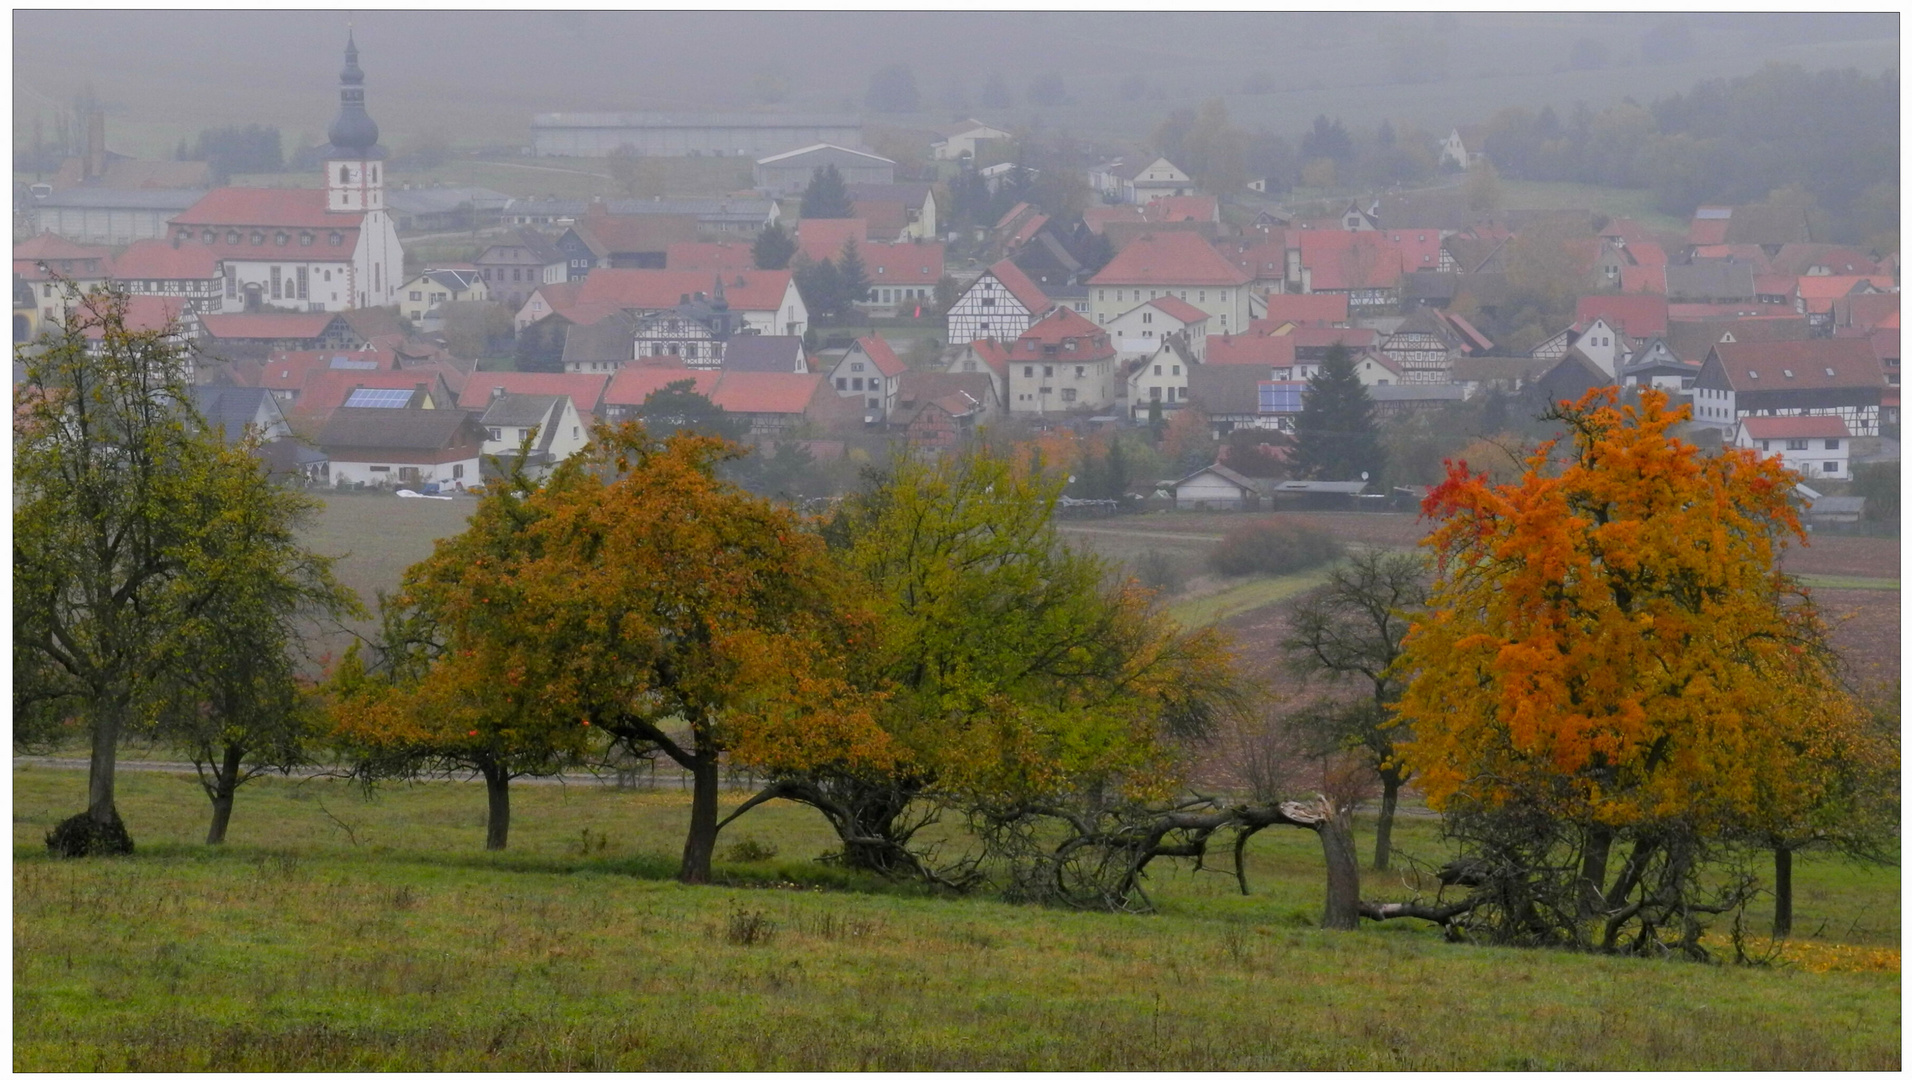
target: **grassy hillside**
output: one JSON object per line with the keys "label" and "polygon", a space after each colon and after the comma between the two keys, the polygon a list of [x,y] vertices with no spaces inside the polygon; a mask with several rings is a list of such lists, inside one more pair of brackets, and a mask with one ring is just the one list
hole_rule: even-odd
{"label": "grassy hillside", "polygon": [[[1810,858],[1799,868],[1802,927],[1824,930],[1775,968],[1712,967],[1454,945],[1402,923],[1337,935],[1317,930],[1320,854],[1305,832],[1263,833],[1251,846],[1249,897],[1223,874],[1161,873],[1150,882],[1162,915],[1110,916],[931,898],[864,884],[807,861],[829,845],[815,815],[779,805],[751,814],[725,835],[780,849],[772,860],[719,866],[730,887],[686,888],[667,882],[688,799],[588,787],[520,786],[512,851],[482,853],[483,793],[473,784],[391,789],[368,803],[338,783],[268,781],[241,796],[227,850],[197,847],[207,804],[188,776],[126,775],[121,805],[143,849],[133,858],[55,863],[44,858],[41,833],[82,800],[83,772],[24,769],[14,773],[14,1067],[21,1070],[558,1069],[1043,1069],[1898,1068],[1897,877]],[[1397,833],[1406,850],[1430,853],[1431,825],[1418,818]]]}

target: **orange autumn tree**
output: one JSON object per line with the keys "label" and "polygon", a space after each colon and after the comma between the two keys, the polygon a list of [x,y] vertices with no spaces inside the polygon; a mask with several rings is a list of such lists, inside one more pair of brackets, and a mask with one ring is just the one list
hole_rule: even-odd
{"label": "orange autumn tree", "polygon": [[716,479],[716,466],[741,452],[722,440],[680,432],[663,443],[627,424],[559,466],[542,486],[496,504],[512,525],[487,529],[483,520],[410,574],[402,602],[430,612],[437,630],[421,676],[395,690],[394,715],[424,718],[451,732],[474,715],[503,716],[547,730],[596,731],[639,750],[657,748],[692,775],[693,797],[680,880],[708,882],[718,827],[719,766],[725,760],[760,769],[799,768],[826,761],[879,769],[889,760],[888,738],[870,718],[870,695],[852,690],[851,658],[869,623],[863,600],[830,565],[822,543],[793,513]]}
{"label": "orange autumn tree", "polygon": [[[1810,598],[1776,563],[1787,542],[1805,537],[1788,499],[1795,478],[1776,462],[1738,448],[1707,455],[1669,434],[1688,414],[1651,388],[1623,407],[1610,387],[1553,409],[1573,440],[1557,465],[1552,442],[1537,448],[1518,483],[1496,484],[1459,462],[1423,506],[1442,522],[1428,540],[1439,560],[1429,609],[1409,633],[1401,663],[1412,679],[1395,712],[1410,734],[1401,755],[1468,854],[1446,877],[1477,888],[1448,918],[1471,919],[1504,939],[1697,953],[1701,915],[1741,904],[1751,893],[1745,881],[1708,900],[1699,894],[1699,870],[1715,844],[1784,807],[1810,803],[1820,770],[1807,767],[1813,748],[1856,721]],[[1628,853],[1611,881],[1607,863],[1617,844]]]}

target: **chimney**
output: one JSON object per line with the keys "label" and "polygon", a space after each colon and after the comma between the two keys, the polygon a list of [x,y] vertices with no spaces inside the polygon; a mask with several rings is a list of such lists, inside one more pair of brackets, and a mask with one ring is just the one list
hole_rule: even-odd
{"label": "chimney", "polygon": [[505,391],[502,386],[492,386],[490,394],[490,400],[495,401],[504,395]]}

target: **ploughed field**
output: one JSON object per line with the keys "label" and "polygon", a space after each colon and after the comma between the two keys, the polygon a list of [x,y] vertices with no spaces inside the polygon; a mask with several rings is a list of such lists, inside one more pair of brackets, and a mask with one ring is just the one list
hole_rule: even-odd
{"label": "ploughed field", "polygon": [[[1897,874],[1808,855],[1798,865],[1800,939],[1767,968],[1643,961],[1453,944],[1404,921],[1339,934],[1316,930],[1323,872],[1316,838],[1299,830],[1267,830],[1250,844],[1247,897],[1229,875],[1165,867],[1147,882],[1160,914],[1122,917],[931,897],[817,864],[832,839],[814,812],[775,803],[738,820],[722,837],[718,886],[688,888],[668,881],[689,812],[687,795],[582,784],[517,786],[511,850],[483,852],[483,786],[450,782],[380,789],[370,801],[341,781],[268,779],[242,792],[225,849],[200,847],[208,805],[189,775],[126,773],[120,805],[141,850],[129,858],[49,861],[40,842],[47,827],[83,803],[84,771],[16,767],[14,795],[14,1068],[19,1070],[1096,1069],[1895,1069],[1901,1065]],[[1433,822],[1410,816],[1395,833],[1405,855],[1439,857]],[[1364,894],[1398,894],[1398,876],[1368,874]],[[1731,956],[1722,928],[1706,944]]]}

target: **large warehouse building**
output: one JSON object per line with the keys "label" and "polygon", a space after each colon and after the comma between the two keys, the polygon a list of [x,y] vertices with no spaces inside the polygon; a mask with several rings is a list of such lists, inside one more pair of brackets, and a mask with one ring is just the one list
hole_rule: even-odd
{"label": "large warehouse building", "polygon": [[861,146],[861,124],[852,115],[738,113],[555,113],[534,115],[531,122],[533,152],[540,156],[604,157],[621,152],[639,156],[749,156],[753,158],[819,143]]}

